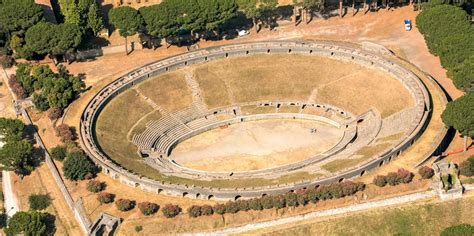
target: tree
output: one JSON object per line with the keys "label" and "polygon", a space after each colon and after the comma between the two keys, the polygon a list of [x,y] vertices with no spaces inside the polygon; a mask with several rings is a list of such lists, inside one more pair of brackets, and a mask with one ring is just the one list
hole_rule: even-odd
{"label": "tree", "polygon": [[33,103],[35,106],[35,108],[41,111],[45,111],[49,109],[49,107],[50,109],[48,100],[43,94],[39,93],[35,93],[34,95],[33,93]]}
{"label": "tree", "polygon": [[427,166],[424,166],[420,168],[418,172],[423,179],[431,179],[434,175],[434,170],[431,168]]}
{"label": "tree", "polygon": [[450,74],[456,88],[460,89],[468,93],[470,92],[474,92],[474,55],[472,56],[471,56],[460,64],[456,66],[452,69]]}
{"label": "tree", "polygon": [[385,177],[386,176],[378,175],[373,179],[373,182],[376,186],[380,187],[384,187],[387,183],[387,181]]}
{"label": "tree", "polygon": [[88,10],[87,17],[87,24],[88,28],[90,28],[94,35],[95,36],[97,36],[100,31],[104,28],[103,20],[100,14],[100,9],[99,9],[97,4],[94,2],[94,4],[91,4]]}
{"label": "tree", "polygon": [[143,20],[140,14],[138,14],[138,11],[128,6],[122,6],[124,7],[119,7],[111,9],[108,14],[110,23],[119,30],[120,35],[125,38],[125,51],[128,56],[127,37],[128,37],[136,34],[143,24]]}
{"label": "tree", "polygon": [[28,174],[33,168],[31,164],[31,160],[32,152],[33,148],[31,143],[26,140],[19,141],[11,141],[6,143],[0,150],[0,162],[2,165],[4,170],[14,171],[16,174],[23,175]]}
{"label": "tree", "polygon": [[62,125],[58,125],[55,129],[56,133],[56,136],[60,137],[61,141],[64,143],[72,143],[75,138],[75,136],[73,130],[66,124],[60,124]]}
{"label": "tree", "polygon": [[474,226],[473,226],[469,224],[460,224],[458,225],[454,225],[447,228],[442,231],[440,235],[443,236],[463,236],[474,235]]}
{"label": "tree", "polygon": [[57,25],[45,22],[41,22],[28,29],[25,36],[26,46],[33,51],[39,54],[49,54],[55,56],[62,55],[68,52],[72,52],[78,47],[82,40],[82,35],[80,29],[77,25],[73,24],[66,23]]}
{"label": "tree", "polygon": [[51,156],[54,160],[63,161],[65,158],[67,154],[67,150],[65,146],[61,146],[59,145],[55,147],[54,147],[50,150],[50,154]]}
{"label": "tree", "polygon": [[81,152],[72,152],[74,153],[69,153],[64,161],[63,170],[64,174],[66,178],[74,181],[81,180],[85,179],[85,176],[89,173],[94,173],[95,169],[95,167],[93,163]]}
{"label": "tree", "polygon": [[463,162],[459,165],[460,173],[462,175],[470,177],[470,176],[474,176],[474,156],[470,156],[467,160]]}
{"label": "tree", "polygon": [[0,135],[3,136],[2,141],[6,142],[13,141],[17,141],[21,140],[24,132],[25,126],[23,122],[21,120],[17,119],[12,119],[1,117],[0,118]]}
{"label": "tree", "polygon": [[8,226],[5,230],[7,235],[16,235],[20,234],[27,235],[46,235],[48,231],[53,231],[52,229],[48,230],[48,218],[50,215],[46,213],[36,212],[38,211],[23,212],[19,212],[15,213],[9,221]]}
{"label": "tree", "polygon": [[237,0],[237,6],[238,4],[240,10],[242,10],[247,17],[247,18],[251,19],[255,28],[255,30],[258,34],[259,28],[259,24],[262,20],[263,16],[271,11],[277,6],[278,2],[277,0]]}
{"label": "tree", "polygon": [[43,18],[43,10],[39,5],[35,4],[34,0],[2,0],[0,3],[0,24],[9,34],[14,33],[23,34],[26,30],[42,20]]}
{"label": "tree", "polygon": [[193,218],[196,218],[202,215],[201,208],[201,206],[194,205],[190,207],[187,210],[189,216]]}
{"label": "tree", "polygon": [[474,109],[472,109],[474,106],[474,92],[470,92],[455,100],[447,104],[446,108],[441,115],[442,119],[446,126],[452,127],[458,131],[465,139],[465,151],[467,148],[467,137],[474,137]]}
{"label": "tree", "polygon": [[181,211],[182,210],[178,205],[168,204],[162,208],[163,215],[167,218],[173,218],[177,216]]}
{"label": "tree", "polygon": [[204,205],[201,207],[201,211],[202,215],[204,215],[208,216],[213,214],[214,212],[212,206],[208,205]]}
{"label": "tree", "polygon": [[142,202],[138,204],[138,207],[142,213],[142,214],[147,216],[150,215],[155,214],[159,209],[159,205],[154,203],[148,202]]}
{"label": "tree", "polygon": [[127,199],[118,199],[115,203],[118,210],[123,211],[128,211],[134,208],[135,204],[135,202],[131,200]]}
{"label": "tree", "polygon": [[105,186],[105,184],[104,183],[97,180],[92,180],[88,182],[86,186],[87,190],[91,192],[96,193],[101,191],[104,190]]}
{"label": "tree", "polygon": [[28,198],[30,209],[35,210],[43,210],[47,208],[51,203],[51,197],[47,194],[33,194],[28,197]]}
{"label": "tree", "polygon": [[100,192],[97,197],[98,201],[102,204],[106,204],[110,203],[114,201],[115,195],[107,192]]}
{"label": "tree", "polygon": [[48,118],[52,121],[56,120],[60,118],[61,118],[63,112],[62,109],[57,107],[52,107],[54,108],[49,108],[47,112],[48,114]]}

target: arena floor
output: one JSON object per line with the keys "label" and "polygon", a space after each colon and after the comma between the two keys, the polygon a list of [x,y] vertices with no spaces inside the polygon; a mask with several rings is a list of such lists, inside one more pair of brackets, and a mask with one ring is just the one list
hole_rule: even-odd
{"label": "arena floor", "polygon": [[[173,151],[170,158],[182,166],[198,170],[218,172],[223,171],[246,171],[270,168],[297,162],[328,150],[339,142],[343,135],[344,130],[315,121],[297,120],[263,120],[234,124],[224,129],[218,128],[193,137],[179,144]],[[316,133],[312,133],[311,129],[317,129]]]}

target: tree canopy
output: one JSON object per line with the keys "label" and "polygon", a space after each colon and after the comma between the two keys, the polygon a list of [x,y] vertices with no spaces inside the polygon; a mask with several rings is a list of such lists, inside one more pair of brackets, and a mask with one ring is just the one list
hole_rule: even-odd
{"label": "tree canopy", "polygon": [[25,127],[24,123],[21,121],[17,119],[11,119],[0,117],[0,135],[3,136],[1,140],[5,142],[12,141],[16,141],[21,140]]}
{"label": "tree canopy", "polygon": [[73,153],[68,153],[65,160],[64,159],[63,171],[66,178],[72,180],[81,180],[85,179],[86,175],[94,172],[95,171],[95,167],[93,163],[81,152],[71,152]]}
{"label": "tree canopy", "polygon": [[109,20],[112,25],[118,29],[121,36],[126,37],[131,36],[137,33],[137,32],[143,24],[143,20],[140,14],[138,14],[138,11],[131,7],[127,6],[122,6],[124,7],[119,7],[111,9],[109,13]]}
{"label": "tree canopy", "polygon": [[62,1],[60,2],[62,14],[64,15],[65,23],[73,24],[79,27],[82,33],[92,32],[93,35],[97,35],[97,34],[104,26],[102,17],[100,12],[98,3],[94,0],[72,0],[68,1]]}
{"label": "tree canopy", "polygon": [[39,54],[61,55],[72,51],[79,46],[82,40],[82,37],[80,29],[77,25],[67,23],[58,25],[45,22],[43,22],[35,25],[27,30],[25,38],[26,46],[33,51]]}
{"label": "tree canopy", "polygon": [[21,211],[14,214],[10,220],[9,220],[7,228],[5,230],[6,235],[17,235],[21,234],[26,235],[48,235],[54,233],[54,222],[51,221],[52,216],[47,213],[37,212],[38,211],[22,212]]}
{"label": "tree canopy", "polygon": [[464,136],[474,137],[474,92],[470,92],[452,102],[448,103],[446,108],[442,115],[442,119],[446,125],[452,127],[460,132]]}
{"label": "tree canopy", "polygon": [[32,164],[32,150],[33,148],[31,143],[26,140],[19,141],[11,141],[6,143],[0,150],[0,163],[3,167],[4,170],[13,171],[17,174],[21,175],[25,175],[29,173],[33,169]]}
{"label": "tree canopy", "polygon": [[34,3],[34,0],[2,0],[0,3],[0,24],[4,30],[5,30],[9,33],[14,33],[23,34],[26,30],[42,20],[43,20],[43,12],[40,6]]}

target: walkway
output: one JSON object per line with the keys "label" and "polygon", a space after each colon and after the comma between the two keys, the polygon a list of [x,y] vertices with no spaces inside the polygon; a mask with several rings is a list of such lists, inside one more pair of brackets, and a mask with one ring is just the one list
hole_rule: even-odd
{"label": "walkway", "polygon": [[4,205],[5,209],[8,219],[12,217],[16,212],[20,211],[17,199],[13,192],[13,191],[11,183],[10,172],[8,171],[2,171],[2,175],[4,200]]}

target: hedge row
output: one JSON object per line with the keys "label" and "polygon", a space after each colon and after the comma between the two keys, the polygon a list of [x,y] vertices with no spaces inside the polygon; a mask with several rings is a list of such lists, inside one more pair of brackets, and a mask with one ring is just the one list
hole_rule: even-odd
{"label": "hedge row", "polygon": [[211,215],[215,213],[220,215],[229,214],[233,214],[242,211],[270,209],[280,209],[286,207],[294,207],[307,205],[310,202],[315,203],[321,200],[334,199],[350,196],[365,189],[365,184],[360,182],[345,181],[328,185],[324,185],[314,189],[301,189],[295,192],[290,192],[285,194],[273,196],[266,196],[245,200],[230,201],[224,204],[217,204],[213,206],[205,205],[200,206],[196,205],[190,207],[187,211],[190,217],[198,217],[202,215]]}
{"label": "hedge row", "polygon": [[404,183],[409,183],[413,180],[414,174],[402,168],[395,172],[391,172],[384,176],[385,175],[377,175],[373,180],[373,182],[376,186],[383,187],[388,184],[392,186],[398,185]]}

